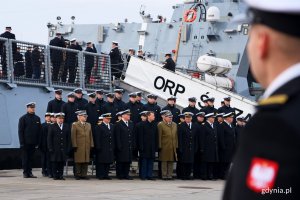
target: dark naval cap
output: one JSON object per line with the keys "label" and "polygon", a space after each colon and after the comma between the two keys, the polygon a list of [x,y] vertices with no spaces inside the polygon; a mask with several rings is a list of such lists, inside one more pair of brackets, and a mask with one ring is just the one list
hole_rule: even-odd
{"label": "dark naval cap", "polygon": [[207,101],[214,102],[215,100],[215,98],[213,97],[211,97],[207,99]]}
{"label": "dark naval cap", "polygon": [[184,120],[185,116],[183,113],[178,115],[179,118],[183,118]]}
{"label": "dark naval cap", "polygon": [[5,29],[7,30],[11,30],[13,28],[10,26],[6,26]]}
{"label": "dark naval cap", "polygon": [[143,96],[142,95],[142,93],[143,92],[140,91],[136,92],[136,95],[139,97]]}
{"label": "dark naval cap", "polygon": [[104,92],[101,88],[100,90],[96,90],[95,93],[98,94],[104,94]]}
{"label": "dark naval cap", "polygon": [[123,94],[124,90],[122,89],[114,89],[114,92],[117,93]]}
{"label": "dark naval cap", "polygon": [[109,93],[105,95],[109,98],[114,98],[115,97],[114,93]]}
{"label": "dark naval cap", "polygon": [[194,97],[190,97],[189,99],[188,97],[188,101],[192,102],[196,102],[198,100]]}
{"label": "dark naval cap", "polygon": [[111,113],[105,113],[100,116],[103,118],[112,118]]}
{"label": "dark naval cap", "polygon": [[300,38],[300,5],[298,0],[288,0],[282,1],[278,0],[274,1],[266,0],[244,0],[246,4],[247,4],[249,8],[244,16],[238,16],[233,19],[233,23],[236,23],[261,24],[269,27],[280,32],[296,37]]}
{"label": "dark naval cap", "polygon": [[29,107],[30,107],[34,108],[36,105],[36,103],[34,102],[30,102],[26,104],[27,109]]}
{"label": "dark naval cap", "polygon": [[231,97],[229,95],[228,97],[224,97],[224,100],[227,101],[231,101]]}

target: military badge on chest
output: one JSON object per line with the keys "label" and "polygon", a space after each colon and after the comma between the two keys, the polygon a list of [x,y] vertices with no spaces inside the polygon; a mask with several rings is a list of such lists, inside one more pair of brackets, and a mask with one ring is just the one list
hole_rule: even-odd
{"label": "military badge on chest", "polygon": [[277,176],[279,165],[277,162],[270,160],[256,157],[252,159],[249,172],[248,173],[247,182],[247,186],[252,190],[259,193],[263,191],[262,190],[267,188],[272,189],[275,183],[276,178]]}

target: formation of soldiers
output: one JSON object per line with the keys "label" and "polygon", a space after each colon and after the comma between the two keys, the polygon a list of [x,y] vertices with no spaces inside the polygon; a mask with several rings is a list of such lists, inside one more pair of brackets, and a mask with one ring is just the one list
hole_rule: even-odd
{"label": "formation of soldiers", "polygon": [[83,96],[82,88],[78,88],[67,94],[67,103],[62,100],[62,89],[54,90],[55,95],[54,99],[49,101],[45,115],[45,122],[41,124],[41,120],[35,113],[35,102],[27,103],[27,113],[19,119],[19,131],[20,145],[23,152],[23,178],[37,178],[32,173],[31,164],[35,149],[39,149],[42,154],[42,174],[56,180],[64,180],[63,173],[64,164],[68,158],[74,158],[74,175],[76,179],[88,179],[87,174],[90,158],[93,158],[96,165],[96,178],[101,179],[111,179],[109,172],[111,165],[115,164],[117,178],[130,180],[133,178],[129,175],[131,162],[138,159],[139,169],[139,177],[143,180],[154,180],[153,172],[154,162],[158,159],[159,177],[165,180],[173,180],[173,164],[177,162],[176,172],[177,178],[185,180],[194,179],[212,180],[225,179],[231,160],[236,148],[240,132],[246,123],[243,118],[235,118],[234,108],[230,108],[230,97],[224,97],[224,105],[217,110],[214,106],[214,98],[208,98],[203,100],[206,106],[199,110],[195,107],[197,99],[193,97],[188,98],[189,105],[181,112],[176,106],[176,97],[172,96],[167,99],[167,105],[161,109],[157,104],[157,96],[153,94],[147,95],[147,104],[142,103],[142,92],[129,93],[129,100],[126,104],[122,99],[123,89],[115,89],[113,93],[104,94],[103,90],[98,90],[88,95],[88,102]]}

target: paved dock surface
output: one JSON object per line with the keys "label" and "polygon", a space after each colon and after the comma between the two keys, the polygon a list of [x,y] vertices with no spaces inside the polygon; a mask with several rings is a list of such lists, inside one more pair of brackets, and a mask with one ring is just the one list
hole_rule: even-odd
{"label": "paved dock surface", "polygon": [[161,200],[159,199],[186,200],[191,200],[195,199],[200,200],[217,200],[221,199],[224,181],[207,181],[195,180],[185,181],[181,180],[167,181],[158,180],[154,181],[143,181],[137,178],[133,180],[120,180],[113,178],[113,180],[99,180],[90,175],[91,180],[76,180],[71,176],[67,176],[65,181],[49,179],[49,178],[42,177],[39,169],[34,169],[33,174],[39,177],[36,179],[26,179],[22,178],[22,170],[4,170],[0,171],[0,200],[37,200],[41,199],[46,200],[82,200],[95,199],[99,200],[108,199],[117,200],[128,199],[133,200],[138,199]]}

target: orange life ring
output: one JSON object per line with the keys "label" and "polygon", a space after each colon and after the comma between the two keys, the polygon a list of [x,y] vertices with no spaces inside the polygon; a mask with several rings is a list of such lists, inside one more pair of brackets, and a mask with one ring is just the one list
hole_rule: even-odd
{"label": "orange life ring", "polygon": [[197,11],[194,9],[189,9],[191,10],[187,10],[184,14],[184,21],[187,22],[191,22],[195,21],[195,20],[197,17]]}

